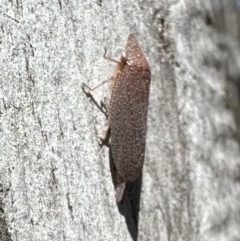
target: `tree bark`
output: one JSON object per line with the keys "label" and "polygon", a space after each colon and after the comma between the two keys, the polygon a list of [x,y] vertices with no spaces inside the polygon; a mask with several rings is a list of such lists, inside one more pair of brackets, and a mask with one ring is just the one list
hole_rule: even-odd
{"label": "tree bark", "polygon": [[[239,130],[240,56],[239,40],[240,34],[239,1],[208,0],[158,1],[107,1],[103,0],[87,1],[60,0],[56,1],[11,0],[0,2],[0,190],[0,241],[19,240],[23,241],[38,240],[156,240],[231,241],[240,239],[240,184]],[[94,103],[81,89],[82,83],[94,86],[111,76],[114,70],[114,64],[103,59],[104,47],[112,58],[118,59],[130,32],[135,35],[151,67],[152,74],[148,116],[146,155],[142,177],[134,183],[129,183],[124,202],[118,205],[115,201],[114,184],[114,168],[110,148],[107,144],[101,148],[96,141],[106,118],[101,107],[101,102],[107,103],[110,93],[110,85],[105,85],[94,92]]]}

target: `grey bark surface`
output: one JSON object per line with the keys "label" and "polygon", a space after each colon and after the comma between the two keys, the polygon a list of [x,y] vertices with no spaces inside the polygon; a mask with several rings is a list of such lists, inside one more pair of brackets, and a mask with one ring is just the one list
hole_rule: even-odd
{"label": "grey bark surface", "polygon": [[[0,2],[0,240],[42,241],[49,240],[150,240],[240,241],[240,206],[239,105],[240,53],[239,42],[240,32],[239,1],[196,1],[191,0],[175,1],[104,1],[62,1],[15,0]],[[129,33],[134,33],[151,67],[152,75],[148,117],[146,156],[140,188],[140,207],[133,206],[130,197],[124,204],[116,205],[114,189],[109,163],[110,155],[108,146],[99,147],[97,137],[106,119],[93,102],[83,93],[81,86],[83,82],[93,86],[110,77],[114,70],[114,64],[103,59],[104,47],[108,49],[108,55],[115,59],[119,58]],[[94,98],[98,104],[110,98],[109,84],[95,91]]]}

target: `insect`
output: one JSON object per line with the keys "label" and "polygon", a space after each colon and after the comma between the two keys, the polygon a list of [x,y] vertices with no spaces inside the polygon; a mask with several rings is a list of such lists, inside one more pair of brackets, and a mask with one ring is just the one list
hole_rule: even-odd
{"label": "insect", "polygon": [[[121,202],[127,182],[135,181],[141,174],[143,166],[145,154],[146,131],[147,121],[147,114],[148,104],[151,73],[149,65],[144,56],[133,34],[128,36],[127,42],[123,50],[120,62],[107,57],[105,51],[104,58],[117,63],[117,66],[114,73],[110,79],[112,82],[112,89],[109,109],[109,113],[105,130],[100,137],[101,141],[105,139],[109,129],[111,129],[111,147],[114,163],[117,171],[116,176],[117,183],[116,188],[116,201]],[[92,91],[108,81],[109,80],[103,82],[95,88],[91,88],[85,84],[83,84],[83,91]]]}

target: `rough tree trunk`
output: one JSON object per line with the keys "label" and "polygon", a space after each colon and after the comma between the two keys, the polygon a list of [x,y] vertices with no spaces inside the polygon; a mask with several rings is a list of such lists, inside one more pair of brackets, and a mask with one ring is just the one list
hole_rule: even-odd
{"label": "rough tree trunk", "polygon": [[[100,0],[92,1],[60,0],[52,1],[40,0],[10,0],[0,2],[0,240],[38,241],[53,240],[153,240],[232,241],[240,240],[240,206],[239,107],[240,50],[239,46],[240,6],[239,1],[199,1],[193,0],[171,1],[167,0],[139,1],[135,0],[115,1]],[[146,158],[142,178],[128,187],[126,201],[116,206],[114,188],[110,172],[111,156],[108,146],[99,147],[97,137],[106,118],[96,105],[81,91],[81,84],[85,82],[92,86],[110,77],[114,69],[114,64],[103,59],[104,47],[108,49],[108,56],[118,59],[129,33],[134,33],[152,69],[152,78],[149,108]],[[95,91],[94,97],[98,105],[109,98],[109,84]]]}

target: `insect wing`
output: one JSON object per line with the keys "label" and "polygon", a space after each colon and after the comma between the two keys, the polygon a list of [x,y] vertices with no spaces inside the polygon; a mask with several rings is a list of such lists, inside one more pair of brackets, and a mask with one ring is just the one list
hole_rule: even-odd
{"label": "insect wing", "polygon": [[140,175],[144,161],[145,151],[146,128],[148,101],[150,81],[150,72],[146,70],[142,71],[126,64],[121,75],[116,80],[113,87],[113,95],[111,101],[111,141],[113,158],[119,175],[126,181],[133,181]]}

